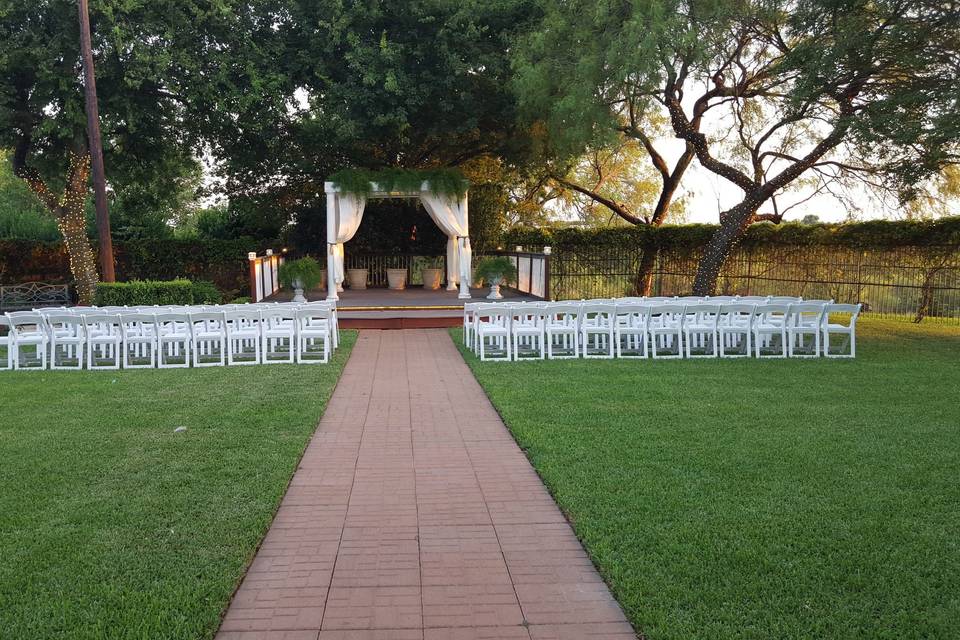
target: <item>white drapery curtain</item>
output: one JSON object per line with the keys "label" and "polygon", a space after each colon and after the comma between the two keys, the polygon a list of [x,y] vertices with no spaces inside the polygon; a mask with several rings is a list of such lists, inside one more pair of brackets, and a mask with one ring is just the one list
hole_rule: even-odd
{"label": "white drapery curtain", "polygon": [[332,206],[328,206],[328,215],[332,215],[333,224],[328,226],[328,248],[331,258],[330,262],[332,266],[335,284],[340,285],[344,280],[344,243],[352,239],[359,227],[362,220],[366,200],[365,196],[343,193],[328,193]]}
{"label": "white drapery curtain", "polygon": [[420,194],[420,198],[429,215],[441,230],[448,236],[447,249],[447,278],[449,290],[456,289],[456,283],[462,283],[469,287],[472,283],[472,252],[469,237],[467,199],[454,196],[433,194],[426,191]]}

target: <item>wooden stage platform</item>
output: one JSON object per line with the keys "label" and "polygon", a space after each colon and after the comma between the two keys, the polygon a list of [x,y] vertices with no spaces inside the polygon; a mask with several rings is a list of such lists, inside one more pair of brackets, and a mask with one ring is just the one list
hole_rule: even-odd
{"label": "wooden stage platform", "polygon": [[[471,288],[471,301],[459,300],[457,291],[429,290],[414,286],[401,291],[378,288],[371,288],[363,290],[346,290],[340,294],[338,305],[339,323],[341,328],[386,329],[421,328],[437,328],[461,326],[463,302],[494,302],[485,299],[489,292],[488,288]],[[534,301],[538,298],[502,288],[503,302]],[[306,293],[308,300],[325,300],[326,290],[313,290]],[[282,289],[268,300],[285,301],[292,297],[292,293]]]}

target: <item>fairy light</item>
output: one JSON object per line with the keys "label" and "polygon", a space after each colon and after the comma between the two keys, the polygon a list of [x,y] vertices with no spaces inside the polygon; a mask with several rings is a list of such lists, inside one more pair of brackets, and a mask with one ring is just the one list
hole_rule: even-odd
{"label": "fairy light", "polygon": [[58,227],[64,238],[68,253],[71,271],[76,281],[79,304],[84,305],[92,304],[98,277],[94,255],[87,238],[85,212],[86,187],[90,166],[89,155],[70,154],[70,164],[69,179],[59,203]]}

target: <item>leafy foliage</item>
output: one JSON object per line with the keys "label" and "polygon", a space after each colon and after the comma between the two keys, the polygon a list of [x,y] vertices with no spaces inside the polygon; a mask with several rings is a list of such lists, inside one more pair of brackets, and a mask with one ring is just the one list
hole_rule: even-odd
{"label": "leafy foliage", "polygon": [[164,281],[136,280],[128,282],[98,283],[94,303],[98,306],[177,305],[194,305],[193,286],[190,280],[178,280]]}
{"label": "leafy foliage", "polygon": [[297,282],[304,289],[314,289],[322,282],[323,276],[323,271],[318,261],[311,257],[305,257],[295,260],[287,260],[280,266],[278,275],[280,281],[285,287],[294,288]]}
{"label": "leafy foliage", "polygon": [[475,269],[475,277],[488,283],[499,281],[506,283],[516,282],[517,276],[517,268],[509,258],[505,256],[494,256],[480,260]]}
{"label": "leafy foliage", "polygon": [[425,183],[429,186],[430,192],[438,195],[455,196],[462,196],[467,193],[468,183],[458,169],[422,169],[389,168],[380,170],[352,169],[343,169],[331,175],[329,179],[341,192],[358,195],[370,195],[375,184],[380,191],[402,193],[406,192],[419,193]]}

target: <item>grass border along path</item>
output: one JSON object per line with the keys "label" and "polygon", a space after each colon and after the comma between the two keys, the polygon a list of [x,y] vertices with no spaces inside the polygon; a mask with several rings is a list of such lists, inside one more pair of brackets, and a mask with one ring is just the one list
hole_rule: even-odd
{"label": "grass border along path", "polygon": [[271,365],[178,370],[31,372],[0,372],[0,638],[211,638],[219,625],[220,616],[270,522],[301,455],[320,418],[356,338],[355,332],[343,332],[343,340],[331,363],[324,365]]}
{"label": "grass border along path", "polygon": [[567,361],[483,363],[465,352],[467,362],[557,500],[637,630],[651,640],[702,638],[960,638],[960,405],[960,328],[860,319],[857,360],[805,360]]}

